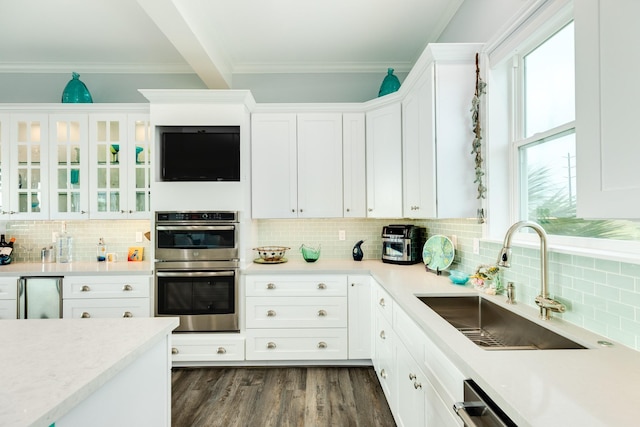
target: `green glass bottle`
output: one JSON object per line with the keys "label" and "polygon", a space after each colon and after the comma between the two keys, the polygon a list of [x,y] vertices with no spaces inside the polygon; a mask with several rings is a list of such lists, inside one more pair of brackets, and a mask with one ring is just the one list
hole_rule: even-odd
{"label": "green glass bottle", "polygon": [[388,68],[388,73],[383,80],[378,95],[379,97],[395,92],[399,89],[401,85],[398,77],[393,74],[394,70],[393,68]]}
{"label": "green glass bottle", "polygon": [[92,97],[88,90],[86,86],[83,82],[79,80],[79,74],[74,72],[72,74],[72,79],[69,81],[64,89],[62,96],[62,103],[93,103]]}

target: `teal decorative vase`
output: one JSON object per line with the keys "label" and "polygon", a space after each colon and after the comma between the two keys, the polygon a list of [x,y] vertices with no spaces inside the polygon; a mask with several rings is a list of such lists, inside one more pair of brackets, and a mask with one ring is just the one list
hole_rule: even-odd
{"label": "teal decorative vase", "polygon": [[393,68],[388,68],[388,73],[385,77],[381,85],[378,96],[380,97],[397,91],[400,87],[400,82],[398,78],[393,74],[394,70]]}
{"label": "teal decorative vase", "polygon": [[73,71],[72,75],[72,79],[68,83],[64,89],[62,96],[62,103],[93,103],[91,95],[88,90],[86,86],[83,82],[79,80],[79,74]]}

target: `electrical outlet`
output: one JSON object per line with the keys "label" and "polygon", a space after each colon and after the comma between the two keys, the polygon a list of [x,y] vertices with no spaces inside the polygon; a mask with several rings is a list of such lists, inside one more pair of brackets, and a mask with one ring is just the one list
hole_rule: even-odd
{"label": "electrical outlet", "polygon": [[454,248],[458,249],[457,240],[457,235],[452,235],[451,238],[451,240],[453,244]]}
{"label": "electrical outlet", "polygon": [[474,238],[473,241],[473,254],[478,255],[480,252],[479,238]]}
{"label": "electrical outlet", "polygon": [[346,234],[345,230],[339,230],[338,236],[339,234],[339,240],[342,241],[346,240]]}
{"label": "electrical outlet", "polygon": [[142,232],[136,232],[135,239],[136,242],[142,242],[142,238],[143,234]]}
{"label": "electrical outlet", "polygon": [[58,232],[52,232],[52,242],[57,242],[57,241],[59,234]]}

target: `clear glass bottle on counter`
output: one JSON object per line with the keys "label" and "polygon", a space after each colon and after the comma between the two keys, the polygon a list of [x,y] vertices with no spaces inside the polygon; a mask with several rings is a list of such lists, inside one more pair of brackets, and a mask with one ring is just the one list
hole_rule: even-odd
{"label": "clear glass bottle on counter", "polygon": [[59,235],[56,244],[56,261],[59,263],[68,263],[72,262],[72,253],[73,239],[71,235],[67,233],[66,227],[66,223],[63,223],[62,231]]}

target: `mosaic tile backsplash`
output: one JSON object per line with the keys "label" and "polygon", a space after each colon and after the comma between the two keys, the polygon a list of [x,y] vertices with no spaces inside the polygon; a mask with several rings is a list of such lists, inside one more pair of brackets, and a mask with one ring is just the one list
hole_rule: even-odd
{"label": "mosaic tile backsplash", "polygon": [[[571,255],[549,251],[549,291],[552,296],[567,305],[567,313],[554,315],[574,324],[640,351],[640,265],[606,260],[585,256]],[[455,268],[472,274],[479,264],[495,264],[501,244],[481,241],[479,254],[473,254],[473,241],[482,237],[482,227],[473,220],[431,220],[427,221],[342,219],[305,220],[256,220],[257,240],[256,245],[284,245],[292,248],[286,255],[291,259],[302,258],[298,248],[304,243],[313,246],[320,244],[322,248],[320,258],[351,259],[352,246],[359,240],[366,240],[362,247],[365,259],[380,259],[382,249],[381,230],[384,225],[411,223],[426,227],[428,236],[438,234],[449,236],[455,235],[457,239],[457,251]],[[503,283],[514,282],[517,302],[535,307],[534,299],[540,292],[540,267],[539,250],[513,246],[512,268],[503,269]],[[347,238],[343,241],[338,240],[339,230],[344,230]]]}

